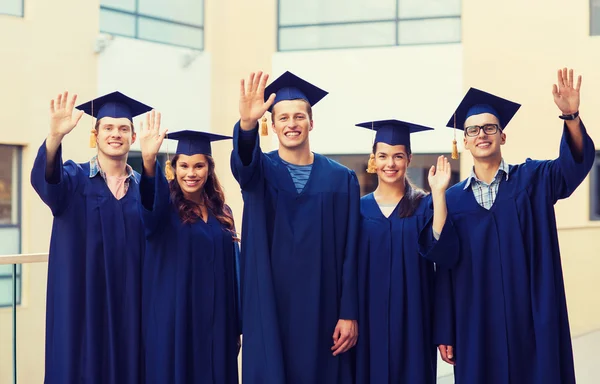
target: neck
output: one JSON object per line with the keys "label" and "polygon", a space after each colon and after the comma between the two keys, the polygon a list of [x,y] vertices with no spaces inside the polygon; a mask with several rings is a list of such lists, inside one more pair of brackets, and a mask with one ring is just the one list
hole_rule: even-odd
{"label": "neck", "polygon": [[280,158],[286,162],[296,165],[308,165],[314,163],[314,154],[310,151],[310,147],[307,141],[304,145],[291,149],[280,146],[278,153]]}
{"label": "neck", "polygon": [[497,158],[489,159],[474,160],[474,172],[478,179],[483,181],[487,183],[491,183],[497,172],[500,166],[502,160],[501,156]]}
{"label": "neck", "polygon": [[201,190],[197,192],[192,194],[187,193],[182,191],[183,195],[185,199],[193,202],[199,205],[199,206],[203,206],[204,204],[203,190]]}
{"label": "neck", "polygon": [[378,185],[375,191],[374,190],[374,195],[377,201],[385,202],[398,202],[404,197],[405,193],[405,179],[403,178],[395,183],[387,183],[379,181]]}
{"label": "neck", "polygon": [[103,153],[99,151],[97,157],[101,168],[104,173],[108,176],[116,176],[118,177],[127,176],[127,155],[117,158],[110,157]]}

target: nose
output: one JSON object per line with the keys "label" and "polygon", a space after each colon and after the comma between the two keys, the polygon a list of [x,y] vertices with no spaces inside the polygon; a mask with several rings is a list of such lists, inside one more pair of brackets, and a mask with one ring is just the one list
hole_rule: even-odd
{"label": "nose", "polygon": [[387,162],[387,166],[390,167],[394,167],[395,164],[394,159],[391,155],[389,158],[388,156]]}

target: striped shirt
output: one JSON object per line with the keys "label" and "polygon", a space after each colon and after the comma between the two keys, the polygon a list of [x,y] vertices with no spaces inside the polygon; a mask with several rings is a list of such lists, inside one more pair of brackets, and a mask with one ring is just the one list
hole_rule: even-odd
{"label": "striped shirt", "polygon": [[478,179],[473,169],[465,184],[465,190],[470,186],[479,205],[488,210],[492,207],[497,195],[500,183],[504,176],[507,181],[509,176],[508,172],[509,170],[508,166],[503,159],[502,159],[499,167],[491,183],[488,184]]}
{"label": "striped shirt", "polygon": [[305,186],[310,176],[312,168],[312,164],[306,165],[295,165],[282,160],[281,160],[286,166],[291,176],[298,193],[301,193]]}

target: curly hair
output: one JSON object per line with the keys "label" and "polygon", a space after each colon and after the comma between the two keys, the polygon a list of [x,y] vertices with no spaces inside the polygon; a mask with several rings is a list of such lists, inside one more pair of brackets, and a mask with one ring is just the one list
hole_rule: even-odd
{"label": "curly hair", "polygon": [[[208,165],[208,175],[205,183],[202,189],[202,198],[209,212],[213,214],[218,221],[231,233],[235,240],[237,240],[235,226],[231,209],[225,203],[225,197],[220,183],[215,172],[215,164],[213,159],[210,155],[205,155]],[[176,179],[169,181],[171,199],[178,211],[181,219],[183,223],[188,224],[194,223],[201,219],[202,215],[200,207],[198,204],[185,198],[181,189]],[[177,161],[180,155],[175,155],[171,161],[175,171],[177,167]]]}

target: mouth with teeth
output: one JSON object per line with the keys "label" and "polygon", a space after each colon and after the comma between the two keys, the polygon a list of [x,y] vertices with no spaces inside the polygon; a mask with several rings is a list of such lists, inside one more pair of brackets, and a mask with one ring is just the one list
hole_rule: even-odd
{"label": "mouth with teeth", "polygon": [[486,149],[490,147],[491,146],[491,142],[485,141],[483,142],[477,143],[476,146],[477,148]]}
{"label": "mouth with teeth", "polygon": [[387,176],[393,176],[397,174],[398,172],[398,170],[383,170],[383,173]]}
{"label": "mouth with teeth", "polygon": [[189,179],[185,180],[182,181],[189,187],[193,187],[197,186],[200,182],[200,180],[196,179],[191,180]]}
{"label": "mouth with teeth", "polygon": [[124,144],[121,142],[109,142],[108,145],[114,148],[118,148],[122,146]]}
{"label": "mouth with teeth", "polygon": [[289,131],[284,134],[287,138],[294,138],[300,136],[300,132],[298,131]]}

